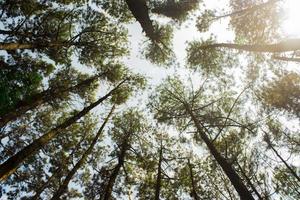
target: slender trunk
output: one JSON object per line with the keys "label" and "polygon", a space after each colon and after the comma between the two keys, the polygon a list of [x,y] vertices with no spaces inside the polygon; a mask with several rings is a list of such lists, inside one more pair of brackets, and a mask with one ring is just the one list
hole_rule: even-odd
{"label": "slender trunk", "polygon": [[10,158],[0,165],[0,181],[4,180],[10,175],[15,172],[18,167],[28,158],[32,156],[38,151],[45,146],[48,142],[61,133],[61,130],[67,128],[78,120],[109,97],[128,79],[126,79],[121,82],[113,89],[108,93],[97,101],[86,107],[78,113],[68,119],[61,124],[56,127],[37,139]]}
{"label": "slender trunk", "polygon": [[219,43],[208,45],[206,45],[199,48],[202,50],[206,50],[212,48],[227,48],[231,49],[240,50],[251,52],[265,52],[270,53],[283,52],[300,50],[300,39],[288,39],[288,40],[278,43],[274,44],[258,45],[244,45],[229,43]]}
{"label": "slender trunk", "polygon": [[80,159],[75,165],[72,169],[67,175],[64,181],[60,186],[51,199],[52,200],[59,200],[61,195],[66,191],[70,181],[71,181],[72,178],[76,173],[84,164],[91,153],[98,140],[102,133],[106,124],[113,113],[115,106],[113,106],[111,110],[105,119],[103,123],[93,140],[89,147],[84,153]]}
{"label": "slender trunk", "polygon": [[96,75],[81,82],[74,86],[62,89],[59,88],[49,89],[40,93],[34,95],[25,100],[19,101],[14,108],[9,111],[1,116],[0,117],[0,127],[1,127],[5,126],[8,122],[16,120],[18,118],[24,114],[28,111],[33,109],[46,102],[48,102],[55,99],[59,97],[64,93],[73,91],[83,86],[87,86],[91,84],[91,83],[99,78],[99,75]]}
{"label": "slender trunk", "polygon": [[288,164],[281,156],[278,152],[273,146],[269,140],[268,143],[269,146],[280,160],[281,160],[290,172],[299,182],[300,184],[300,178],[297,174]]}
{"label": "slender trunk", "polygon": [[159,160],[158,164],[157,175],[155,189],[155,200],[159,200],[160,198],[161,183],[162,175],[161,167],[163,156],[163,150],[162,141],[161,139],[161,143],[159,151]]}
{"label": "slender trunk", "polygon": [[201,138],[207,146],[210,152],[216,160],[217,162],[221,167],[229,179],[239,195],[242,200],[254,200],[254,199],[251,193],[242,181],[242,180],[233,168],[227,161],[226,159],[221,156],[221,155],[215,147],[201,127],[200,123],[197,118],[191,110],[188,104],[184,104],[187,111],[194,123]]}
{"label": "slender trunk", "polygon": [[237,163],[238,167],[242,174],[245,178],[247,182],[250,186],[253,191],[257,196],[259,200],[263,200],[263,199],[255,187],[250,179],[246,174],[243,169],[237,161]]}
{"label": "slender trunk", "polygon": [[200,200],[200,199],[197,193],[196,188],[194,177],[192,164],[190,163],[190,159],[188,159],[188,166],[190,175],[191,185],[192,187],[191,192],[192,196],[194,199],[195,200]]}
{"label": "slender trunk", "polygon": [[300,58],[294,58],[288,57],[276,56],[272,56],[272,59],[277,60],[284,61],[299,62],[300,62]]}
{"label": "slender trunk", "polygon": [[215,17],[213,20],[213,21],[223,18],[237,16],[235,15],[239,15],[249,12],[247,13],[253,12],[260,9],[275,3],[280,1],[282,0],[271,0],[267,1],[267,2],[256,5],[251,6],[248,8],[243,9],[235,11],[231,13],[220,16]]}
{"label": "slender trunk", "polygon": [[129,9],[135,18],[140,24],[147,37],[151,39],[152,41],[156,41],[157,40],[153,25],[149,15],[149,8],[148,8],[145,0],[126,0],[126,3]]}
{"label": "slender trunk", "polygon": [[[36,190],[35,195],[29,200],[37,200],[41,197],[40,196],[45,189],[59,173],[61,173],[62,169],[64,164],[63,164],[61,165],[60,165],[45,183],[40,187]],[[85,133],[81,139],[76,145],[73,149],[71,153],[70,154],[67,159],[69,161],[71,157],[72,158],[76,151],[77,150],[78,150],[83,141],[86,139],[87,134]]]}
{"label": "slender trunk", "polygon": [[118,162],[116,166],[114,168],[104,189],[103,195],[104,196],[99,199],[103,200],[111,200],[112,191],[117,177],[119,173],[121,168],[124,164],[125,158],[127,151],[129,148],[129,142],[131,134],[129,133],[127,134],[125,134],[125,136],[123,139],[123,143],[122,143],[120,152],[118,158]]}

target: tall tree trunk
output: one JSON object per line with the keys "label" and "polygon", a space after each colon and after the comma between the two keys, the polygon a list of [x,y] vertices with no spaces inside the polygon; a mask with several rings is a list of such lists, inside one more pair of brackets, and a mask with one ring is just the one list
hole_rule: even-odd
{"label": "tall tree trunk", "polygon": [[276,44],[256,45],[244,45],[229,43],[219,43],[207,45],[200,47],[200,50],[207,50],[213,48],[226,48],[240,50],[251,52],[263,52],[270,53],[283,52],[300,50],[300,39],[289,39]]}
{"label": "tall tree trunk", "polygon": [[286,167],[290,172],[299,182],[300,184],[300,178],[297,174],[289,165],[281,156],[278,152],[273,146],[271,143],[271,142],[268,138],[267,140],[268,146],[272,149],[276,156],[283,162]]}
{"label": "tall tree trunk", "polygon": [[196,188],[194,177],[192,164],[190,163],[190,159],[188,159],[188,166],[190,175],[191,187],[192,187],[191,190],[192,198],[193,196],[194,200],[200,200],[200,199],[197,193]]}
{"label": "tall tree trunk", "polygon": [[42,148],[51,140],[55,137],[60,134],[61,130],[66,128],[73,124],[74,123],[83,116],[89,112],[89,111],[97,106],[113,94],[121,85],[127,81],[127,79],[126,79],[121,82],[113,89],[108,93],[97,101],[86,107],[78,113],[66,120],[55,128],[52,129],[48,132],[37,139],[17,153],[0,165],[0,181],[4,180],[10,175],[15,172],[18,167],[28,158],[35,154],[36,152]]}
{"label": "tall tree trunk", "polygon": [[[32,200],[37,200],[41,197],[40,196],[45,189],[59,173],[61,173],[63,166],[61,165],[57,167],[57,168],[48,179],[47,181],[42,184],[42,186],[38,187],[35,191],[35,195],[29,199]],[[73,157],[74,154],[81,144],[85,139],[86,138],[86,134],[84,134],[80,141],[75,146],[70,154],[67,159],[68,160]]]}
{"label": "tall tree trunk", "polygon": [[125,0],[128,7],[131,12],[135,18],[140,24],[147,37],[151,39],[152,41],[156,41],[157,40],[153,25],[149,15],[149,9],[147,5],[145,0]]}
{"label": "tall tree trunk", "polygon": [[161,183],[162,177],[162,170],[161,168],[163,156],[163,151],[162,140],[159,142],[161,142],[159,152],[159,159],[157,173],[156,181],[155,190],[155,200],[159,200],[160,198]]}
{"label": "tall tree trunk", "polygon": [[210,152],[221,167],[229,179],[239,195],[242,200],[254,200],[254,199],[251,193],[247,188],[240,177],[239,176],[233,168],[227,161],[226,159],[221,156],[221,155],[210,140],[202,128],[199,121],[190,108],[188,104],[185,104],[185,107],[196,127],[197,131],[201,138],[207,146]]}
{"label": "tall tree trunk", "polygon": [[244,171],[243,169],[238,162],[236,162],[238,167],[242,174],[245,178],[247,182],[250,186],[253,191],[257,196],[259,200],[263,200],[263,199],[253,184],[251,180]]}
{"label": "tall tree trunk", "polygon": [[111,197],[114,184],[122,166],[123,166],[125,161],[125,157],[127,152],[130,147],[129,143],[130,139],[131,133],[129,133],[124,135],[123,142],[121,146],[120,152],[118,156],[118,162],[117,164],[110,175],[109,179],[104,188],[103,196],[101,196],[100,200],[111,200]]}
{"label": "tall tree trunk", "polygon": [[75,165],[72,169],[67,175],[65,179],[53,196],[51,199],[52,200],[56,200],[60,199],[60,196],[66,191],[70,181],[77,171],[83,166],[86,161],[88,157],[91,153],[98,140],[102,133],[109,119],[113,113],[115,107],[114,105],[111,109],[111,110],[105,119],[102,125],[98,131],[92,142],[89,147],[84,153],[80,159]]}
{"label": "tall tree trunk", "polygon": [[64,93],[69,92],[71,92],[81,87],[86,86],[86,87],[99,78],[99,74],[95,76],[91,77],[81,82],[76,85],[66,88],[60,89],[62,88],[52,88],[37,94],[35,94],[27,99],[18,102],[15,107],[11,109],[6,113],[1,116],[0,117],[0,127],[1,127],[5,126],[8,122],[16,120],[18,118],[24,114],[28,111],[33,109],[45,103],[55,99],[59,97]]}

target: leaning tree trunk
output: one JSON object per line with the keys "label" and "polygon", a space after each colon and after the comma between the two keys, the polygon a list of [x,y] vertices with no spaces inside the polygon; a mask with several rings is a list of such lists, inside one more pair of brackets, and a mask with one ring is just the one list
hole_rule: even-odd
{"label": "leaning tree trunk", "polygon": [[125,0],[128,7],[132,14],[135,18],[140,24],[147,37],[151,39],[152,41],[156,41],[157,40],[155,32],[152,21],[151,20],[149,14],[149,9],[147,5],[145,0]]}
{"label": "leaning tree trunk", "polygon": [[263,199],[253,184],[251,180],[244,171],[244,170],[240,165],[238,162],[236,162],[238,167],[242,174],[245,178],[247,182],[250,186],[252,190],[257,196],[259,200],[263,200]]}
{"label": "leaning tree trunk", "polygon": [[155,200],[159,200],[160,198],[161,183],[162,177],[162,168],[161,168],[163,156],[163,150],[162,141],[161,139],[161,143],[159,151],[159,160],[158,164],[157,175],[155,189]]}
{"label": "leaning tree trunk", "polygon": [[81,87],[90,85],[92,82],[99,78],[99,75],[97,75],[89,78],[77,84],[77,85],[62,89],[58,88],[49,89],[40,93],[34,95],[25,100],[19,101],[13,109],[10,109],[10,111],[0,116],[0,127],[1,127],[5,126],[8,122],[16,120],[18,118],[24,114],[28,111],[33,109],[45,103],[53,100],[59,97],[64,93],[73,91]]}
{"label": "leaning tree trunk", "polygon": [[297,174],[289,165],[281,156],[278,152],[273,146],[271,143],[272,142],[268,139],[267,138],[267,143],[270,148],[272,149],[275,154],[281,161],[282,162],[283,162],[286,167],[290,172],[299,182],[300,184],[300,178]]}
{"label": "leaning tree trunk", "polygon": [[68,42],[62,42],[40,43],[6,43],[0,42],[0,50],[10,50],[27,49],[37,49],[54,48],[58,48],[66,46],[71,46],[75,44]]}
{"label": "leaning tree trunk", "polygon": [[240,177],[239,176],[233,168],[227,161],[225,158],[223,158],[211,141],[203,130],[197,118],[194,114],[190,108],[188,104],[184,104],[187,111],[195,125],[198,133],[199,133],[201,138],[207,146],[210,152],[221,167],[229,179],[239,195],[242,200],[254,200],[254,199],[251,193],[247,188]]}
{"label": "leaning tree trunk", "polygon": [[55,137],[60,134],[62,129],[64,129],[68,127],[74,123],[79,119],[85,115],[91,110],[97,106],[113,94],[121,85],[127,81],[127,79],[126,79],[121,82],[113,89],[108,93],[97,101],[86,107],[78,113],[66,120],[55,128],[52,129],[48,132],[37,139],[17,153],[0,165],[0,181],[4,180],[10,175],[16,171],[16,170],[25,160],[33,155],[42,148],[51,140]]}
{"label": "leaning tree trunk", "polygon": [[104,188],[103,197],[99,198],[102,200],[111,200],[112,191],[116,180],[121,168],[124,164],[125,160],[125,157],[127,152],[130,147],[129,142],[131,134],[132,133],[127,133],[129,134],[125,134],[125,136],[123,139],[123,144],[122,142],[120,153],[118,157],[118,162],[116,166],[114,168],[111,174],[107,183]]}
{"label": "leaning tree trunk", "polygon": [[238,15],[242,15],[246,13],[249,13],[254,12],[258,10],[273,4],[282,0],[271,0],[267,1],[267,2],[256,5],[251,6],[248,8],[243,9],[235,11],[231,13],[215,17],[213,20],[213,21],[228,17],[232,17]]}
{"label": "leaning tree trunk", "polygon": [[[41,197],[40,196],[42,193],[46,188],[59,173],[61,173],[62,169],[63,166],[61,165],[56,168],[56,169],[48,179],[46,182],[45,182],[39,187],[35,190],[35,194],[34,196],[29,199],[31,200],[37,200]],[[73,156],[78,149],[81,144],[85,139],[86,138],[86,134],[84,134],[84,135],[81,139],[76,145],[73,149],[72,151],[66,160],[68,160],[73,157]]]}
{"label": "leaning tree trunk", "polygon": [[190,159],[188,159],[188,166],[190,175],[191,187],[191,192],[192,196],[194,199],[195,200],[200,200],[200,199],[197,193],[196,188],[194,177],[192,164],[190,163]]}
{"label": "leaning tree trunk", "polygon": [[91,153],[98,140],[102,133],[109,119],[113,113],[115,106],[113,106],[111,110],[105,119],[102,125],[98,131],[92,142],[89,147],[84,153],[80,159],[75,165],[72,169],[67,175],[65,179],[53,196],[51,199],[52,200],[59,200],[61,195],[66,191],[70,181],[75,174],[84,164],[88,157]]}
{"label": "leaning tree trunk", "polygon": [[273,53],[284,52],[300,50],[300,39],[289,39],[279,43],[262,45],[244,45],[229,43],[219,43],[207,45],[200,47],[200,50],[208,50],[214,48],[227,48],[232,49],[245,51],[252,52],[260,52]]}
{"label": "leaning tree trunk", "polygon": [[299,58],[288,57],[276,56],[272,56],[272,59],[276,60],[285,61],[296,62],[300,62],[300,58],[298,57]]}

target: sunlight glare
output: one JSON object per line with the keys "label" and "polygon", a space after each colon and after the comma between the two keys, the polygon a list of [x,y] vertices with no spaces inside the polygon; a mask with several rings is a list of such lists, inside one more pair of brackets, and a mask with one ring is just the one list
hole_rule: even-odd
{"label": "sunlight glare", "polygon": [[299,10],[300,6],[300,0],[286,0],[284,3],[284,9],[286,17],[287,17],[282,27],[285,34],[289,37],[295,37],[300,36],[300,14]]}

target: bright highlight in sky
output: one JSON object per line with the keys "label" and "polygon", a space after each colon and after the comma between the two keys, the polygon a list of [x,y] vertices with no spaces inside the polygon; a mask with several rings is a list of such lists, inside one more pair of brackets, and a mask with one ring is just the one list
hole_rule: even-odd
{"label": "bright highlight in sky", "polygon": [[300,10],[299,12],[300,4],[300,0],[286,0],[283,5],[284,7],[285,14],[287,18],[283,25],[283,29],[285,34],[289,37],[299,37],[300,35]]}

